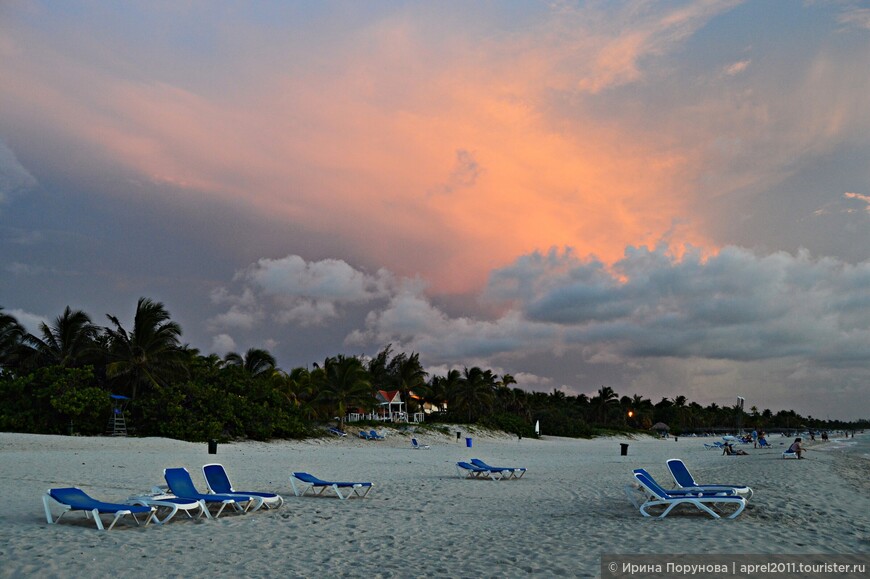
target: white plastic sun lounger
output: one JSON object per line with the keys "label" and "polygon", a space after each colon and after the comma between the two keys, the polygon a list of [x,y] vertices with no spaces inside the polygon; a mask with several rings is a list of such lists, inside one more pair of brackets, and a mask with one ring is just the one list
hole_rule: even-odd
{"label": "white plastic sun lounger", "polygon": [[475,479],[487,479],[495,481],[500,480],[506,476],[503,470],[494,470],[483,468],[467,462],[460,461],[456,463],[457,476],[460,478]]}
{"label": "white plastic sun lounger", "polygon": [[734,519],[744,510],[747,503],[745,498],[735,494],[694,492],[683,489],[684,492],[672,491],[665,491],[644,469],[636,469],[633,476],[647,495],[645,502],[637,504],[627,488],[626,493],[644,517],[656,516],[649,512],[650,508],[665,506],[664,511],[656,517],[661,519],[666,517],[674,508],[680,505],[690,505],[708,514],[712,517],[718,519],[723,516],[714,509],[724,506],[735,506],[734,512],[725,518]]}
{"label": "white plastic sun lounger", "polygon": [[503,478],[514,479],[519,479],[525,474],[527,469],[524,467],[498,467],[492,466],[477,458],[472,458],[471,463],[472,465],[492,471],[503,472]]}
{"label": "white plastic sun lounger", "polygon": [[178,512],[183,512],[188,518],[197,519],[201,517],[212,518],[204,501],[188,498],[179,498],[168,491],[168,487],[160,486],[154,486],[151,494],[128,497],[128,503],[135,505],[155,507],[154,520],[155,524],[164,524],[173,519]]}
{"label": "white plastic sun lounger", "polygon": [[256,510],[262,506],[269,509],[282,507],[284,500],[279,494],[257,491],[238,491],[234,489],[222,464],[213,463],[202,466],[203,475],[210,493],[232,496],[240,496],[244,499],[252,496],[261,499],[260,503],[254,505],[251,510]]}
{"label": "white plastic sun lounger", "polygon": [[236,494],[230,495],[200,493],[194,486],[189,473],[185,467],[164,469],[164,477],[171,492],[177,497],[190,499],[201,500],[208,506],[212,504],[220,505],[213,517],[218,518],[228,504],[238,511],[244,513],[251,508],[255,510],[261,506],[263,501],[262,497]]}
{"label": "white plastic sun lounger", "polygon": [[[68,511],[83,511],[88,519],[92,516],[96,525],[99,530],[111,530],[120,519],[128,515],[132,517],[138,527],[139,521],[136,514],[148,515],[145,522],[146,527],[154,517],[155,507],[102,502],[94,499],[77,487],[49,489],[43,497],[43,501],[46,518],[49,524],[57,523]],[[101,514],[111,514],[115,516],[107,529],[105,528],[101,519]],[[52,517],[51,506],[63,510],[56,519]]]}
{"label": "white plastic sun lounger", "polygon": [[339,499],[344,500],[354,495],[360,498],[364,498],[370,491],[373,486],[372,482],[339,482],[322,480],[308,473],[302,472],[294,472],[290,478],[291,485],[296,496],[303,496],[309,491],[316,496],[322,496],[326,491],[331,489]]}

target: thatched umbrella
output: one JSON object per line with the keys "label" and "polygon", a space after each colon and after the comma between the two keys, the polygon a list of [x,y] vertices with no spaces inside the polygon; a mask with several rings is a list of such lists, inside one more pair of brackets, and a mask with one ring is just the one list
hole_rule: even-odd
{"label": "thatched umbrella", "polygon": [[668,431],[669,429],[668,425],[665,424],[661,422],[657,423],[651,427],[652,430],[663,431]]}

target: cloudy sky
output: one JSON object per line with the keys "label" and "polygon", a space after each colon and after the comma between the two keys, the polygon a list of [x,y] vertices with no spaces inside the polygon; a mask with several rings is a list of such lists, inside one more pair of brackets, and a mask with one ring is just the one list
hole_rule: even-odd
{"label": "cloudy sky", "polygon": [[0,306],[31,328],[71,305],[105,325],[107,312],[129,323],[139,296],[163,302],[183,328],[185,341],[207,354],[267,347],[287,370],[338,354],[373,354],[386,345],[418,353],[431,373],[476,364],[513,374],[527,390],[594,393],[601,385],[654,399],[684,395],[703,404],[733,405],[740,394],[760,409],[789,408],[824,419],[870,416],[870,4],[846,0],[781,2],[721,0],[426,2],[26,1],[0,1]]}

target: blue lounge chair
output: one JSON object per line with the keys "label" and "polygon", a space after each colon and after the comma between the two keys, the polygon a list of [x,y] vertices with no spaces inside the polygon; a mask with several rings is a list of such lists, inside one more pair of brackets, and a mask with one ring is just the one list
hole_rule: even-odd
{"label": "blue lounge chair", "polygon": [[328,431],[333,434],[340,437],[346,437],[347,433],[335,427],[329,427]]}
{"label": "blue lounge chair", "polygon": [[506,478],[520,479],[524,475],[527,469],[523,467],[497,467],[491,466],[479,459],[472,458],[470,463],[476,466],[494,471],[499,471],[505,473]]}
{"label": "blue lounge chair", "polygon": [[[295,496],[303,496],[310,490],[312,494],[318,496],[323,495],[326,490],[331,489],[339,499],[344,500],[354,495],[363,498],[367,495],[373,486],[372,482],[338,482],[322,480],[308,473],[302,472],[293,472],[290,480]],[[343,489],[347,494],[341,493]]]}
{"label": "blue lounge chair", "polygon": [[383,436],[378,434],[375,430],[371,430],[369,435],[369,439],[374,440],[383,440],[386,438]]}
{"label": "blue lounge chair", "polygon": [[164,470],[164,477],[171,493],[180,498],[202,500],[207,506],[212,504],[221,505],[213,517],[218,518],[228,504],[238,511],[245,512],[253,506],[255,510],[262,505],[263,498],[247,495],[229,495],[200,493],[194,486],[189,473],[186,468],[169,468]]}
{"label": "blue lounge chair", "polygon": [[[155,507],[101,502],[94,499],[77,487],[50,489],[43,497],[44,509],[48,524],[53,524],[58,522],[64,514],[70,511],[83,511],[88,519],[92,515],[96,525],[99,530],[111,530],[121,518],[128,515],[132,517],[138,526],[139,522],[137,514],[147,515],[145,523],[146,527],[154,517]],[[109,527],[105,529],[100,514],[112,514],[114,517]],[[53,519],[51,509],[52,505],[61,508],[62,512],[57,518]]]}
{"label": "blue lounge chair", "polygon": [[481,479],[489,479],[495,481],[500,480],[504,477],[504,473],[501,471],[484,468],[465,462],[461,461],[456,463],[457,476],[460,478]]}
{"label": "blue lounge chair", "polygon": [[370,439],[370,435],[367,432],[363,431],[359,431],[359,437],[363,439],[369,440]]}
{"label": "blue lounge chair", "polygon": [[743,485],[715,484],[701,484],[697,483],[682,460],[678,459],[668,459],[667,464],[668,468],[677,486],[682,489],[705,491],[721,491],[734,490],[735,493],[745,497],[748,501],[754,493],[750,487]]}
{"label": "blue lounge chair", "polygon": [[676,507],[680,505],[689,505],[693,506],[717,519],[722,517],[713,507],[720,507],[724,505],[735,507],[734,512],[726,517],[730,519],[737,517],[746,507],[746,499],[731,492],[713,493],[690,491],[686,489],[666,491],[644,469],[636,469],[633,474],[641,489],[645,491],[645,501],[641,503],[637,502],[631,492],[632,487],[626,487],[626,493],[630,500],[643,516],[648,517],[654,516],[648,510],[652,507],[663,506],[667,508],[657,517],[660,519],[664,518]]}
{"label": "blue lounge chair", "polygon": [[429,445],[420,445],[416,438],[411,438],[411,443],[412,449],[430,449]]}
{"label": "blue lounge chair", "polygon": [[281,507],[285,501],[280,495],[273,493],[253,491],[235,491],[224,468],[221,464],[214,463],[205,465],[202,468],[203,475],[210,493],[234,496],[239,495],[243,497],[258,497],[262,499],[261,505],[254,506],[252,510],[256,510],[260,506],[264,506],[268,509]]}

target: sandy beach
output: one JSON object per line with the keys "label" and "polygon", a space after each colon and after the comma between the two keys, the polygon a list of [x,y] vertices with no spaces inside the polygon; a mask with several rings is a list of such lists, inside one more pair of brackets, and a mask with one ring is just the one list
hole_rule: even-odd
{"label": "sandy beach", "polygon": [[[870,460],[848,452],[836,441],[812,446],[805,460],[781,460],[783,438],[772,437],[773,449],[747,449],[751,456],[729,457],[703,447],[704,438],[575,440],[544,437],[538,441],[473,433],[473,448],[439,433],[418,436],[430,450],[411,450],[410,435],[390,432],[384,442],[331,438],[289,442],[220,444],[216,455],[208,455],[206,444],[155,438],[66,437],[0,433],[0,577],[149,576],[188,577],[323,577],[598,576],[602,553],[822,553],[845,554],[870,553]],[[137,528],[122,522],[110,532],[101,532],[80,513],[67,514],[57,525],[46,525],[41,498],[48,488],[76,485],[100,500],[118,502],[163,483],[162,472],[165,467],[186,466],[201,489],[205,489],[200,466],[214,461],[224,464],[236,488],[277,492],[288,499],[282,509],[194,521],[180,516],[166,525]],[[659,521],[642,517],[623,494],[633,468],[642,467],[670,487],[665,460],[682,458],[700,481],[749,484],[756,492],[743,514],[735,520],[716,520],[686,510]],[[373,481],[376,486],[366,499],[294,498],[288,479],[293,470],[308,471],[324,479]],[[494,482],[458,479],[453,464],[474,457],[496,464],[529,468],[522,480]],[[628,456],[620,456],[620,443],[629,443]]]}

